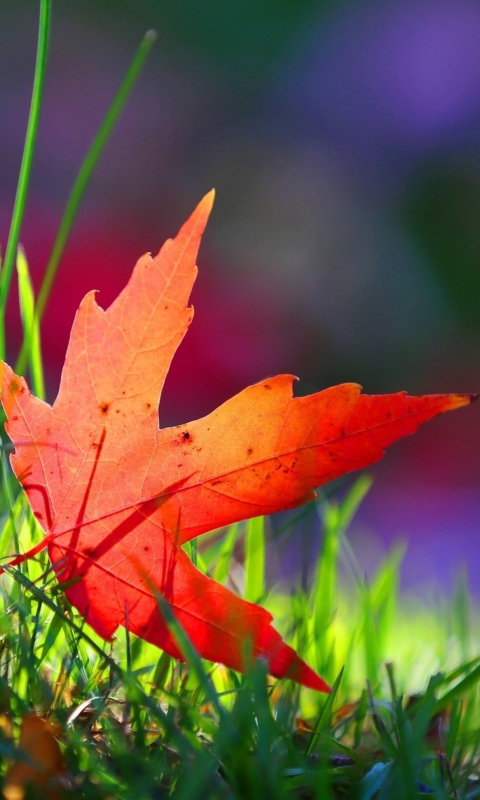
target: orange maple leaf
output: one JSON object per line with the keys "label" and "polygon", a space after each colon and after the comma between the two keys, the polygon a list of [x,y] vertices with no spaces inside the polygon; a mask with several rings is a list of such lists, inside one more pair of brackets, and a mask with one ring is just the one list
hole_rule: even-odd
{"label": "orange maple leaf", "polygon": [[62,582],[78,580],[65,594],[98,634],[110,640],[120,625],[179,659],[182,655],[159,610],[154,587],[169,602],[175,616],[202,657],[242,671],[247,642],[256,657],[265,657],[271,675],[289,678],[320,691],[329,691],[328,685],[285,643],[271,624],[272,616],[260,606],[248,603],[197,570],[179,545],[199,535],[233,522],[298,506],[316,496],[313,489],[343,474],[381,459],[386,447],[437,414],[472,402],[472,395],[458,394],[410,397],[403,393],[381,396],[361,395],[358,384],[343,384],[304,398],[292,398],[292,376],[283,375],[252,385],[201,420],[172,428],[158,429],[158,403],[169,365],[194,315],[187,302],[197,271],[195,264],[199,244],[213,201],[213,191],[204,198],[174,240],[168,240],[154,259],[148,254],[139,259],[129,283],[106,312],[97,305],[93,291],[83,299],[74,321],[57,399],[52,407],[31,395],[24,380],[4,364],[2,374],[2,401],[8,421],[5,427],[16,448],[10,462],[46,535],[45,539],[52,564]]}

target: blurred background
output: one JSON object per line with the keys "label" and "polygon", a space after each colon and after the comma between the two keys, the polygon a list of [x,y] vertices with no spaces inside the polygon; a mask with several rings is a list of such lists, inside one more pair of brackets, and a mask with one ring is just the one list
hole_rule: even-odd
{"label": "blurred background", "polygon": [[[342,381],[358,381],[369,394],[406,390],[412,393],[479,390],[480,290],[480,7],[478,0],[208,0],[83,0],[54,4],[50,58],[31,193],[21,238],[38,288],[68,193],[83,157],[145,31],[155,27],[160,37],[96,171],[65,254],[45,317],[43,335],[49,400],[55,397],[72,319],[82,297],[91,288],[99,289],[98,303],[106,308],[125,283],[137,258],[146,251],[157,252],[164,239],[173,235],[205,192],[215,185],[218,199],[199,257],[200,278],[194,292],[195,320],[173,364],[160,409],[163,426],[202,416],[248,384],[282,371],[298,375],[297,394],[305,394]],[[475,406],[435,420],[414,437],[398,444],[372,472],[375,480],[350,536],[361,565],[369,569],[398,537],[409,541],[403,576],[405,586],[424,592],[436,586],[447,593],[462,565],[467,565],[474,591],[480,562],[480,413]],[[39,3],[34,0],[0,0],[0,241],[5,248],[28,113],[35,57]],[[16,358],[22,333],[14,301],[8,322],[10,360]]]}

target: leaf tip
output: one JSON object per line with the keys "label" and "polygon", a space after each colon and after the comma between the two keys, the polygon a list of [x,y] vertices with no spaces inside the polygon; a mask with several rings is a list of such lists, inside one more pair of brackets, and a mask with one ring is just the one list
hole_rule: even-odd
{"label": "leaf tip", "polygon": [[189,218],[182,227],[179,236],[184,235],[189,237],[193,234],[198,247],[199,243],[208,221],[212,208],[215,196],[215,190],[213,189],[206,194],[198,204]]}
{"label": "leaf tip", "polygon": [[208,216],[212,209],[215,198],[216,192],[215,188],[212,188],[203,198],[200,203],[200,205],[204,211]]}
{"label": "leaf tip", "polygon": [[327,694],[331,694],[333,690],[331,686],[319,675],[315,671],[308,667],[307,670],[303,669],[301,673],[300,680],[296,677],[295,679],[304,686],[319,692]]}
{"label": "leaf tip", "polygon": [[477,401],[480,396],[480,393],[462,393],[451,395],[451,409],[463,406],[468,405]]}
{"label": "leaf tip", "polygon": [[332,687],[314,670],[295,653],[289,668],[282,677],[286,677],[306,687],[329,695],[332,691]]}

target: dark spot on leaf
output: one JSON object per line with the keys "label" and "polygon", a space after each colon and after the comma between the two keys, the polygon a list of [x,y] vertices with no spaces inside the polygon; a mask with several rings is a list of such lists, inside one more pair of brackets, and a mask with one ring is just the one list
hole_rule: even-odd
{"label": "dark spot on leaf", "polygon": [[16,421],[18,420],[18,416],[16,415],[11,417],[11,421]]}
{"label": "dark spot on leaf", "polygon": [[264,387],[265,389],[270,390],[272,389],[270,388],[272,388],[270,384],[266,383],[265,382]]}
{"label": "dark spot on leaf", "polygon": [[116,409],[116,412],[117,414],[120,413],[120,409]]}
{"label": "dark spot on leaf", "polygon": [[151,407],[151,404],[150,403],[146,403],[146,408],[148,411]]}
{"label": "dark spot on leaf", "polygon": [[192,441],[192,439],[191,435],[188,431],[184,431],[181,435],[181,437],[184,442],[191,441]]}
{"label": "dark spot on leaf", "polygon": [[346,431],[345,428],[342,428],[341,431],[341,435],[344,436],[346,435]]}
{"label": "dark spot on leaf", "polygon": [[164,306],[164,310],[168,310],[169,307],[168,304]]}
{"label": "dark spot on leaf", "polygon": [[143,548],[144,552],[149,552],[150,550],[150,546],[148,545],[144,545]]}
{"label": "dark spot on leaf", "polygon": [[104,402],[100,404],[100,409],[103,414],[106,414],[108,411],[109,407],[109,403],[105,402]]}
{"label": "dark spot on leaf", "polygon": [[285,467],[283,470],[284,474],[288,474],[290,470],[289,469]]}
{"label": "dark spot on leaf", "polygon": [[14,393],[19,390],[19,385],[17,381],[17,380],[13,379],[10,385],[10,389],[12,393]]}
{"label": "dark spot on leaf", "polygon": [[213,486],[218,485],[223,483],[223,479],[217,479],[210,484]]}
{"label": "dark spot on leaf", "polygon": [[253,449],[251,447],[247,449],[247,454],[250,455],[253,453]]}
{"label": "dark spot on leaf", "polygon": [[38,511],[34,511],[34,516],[39,520],[41,520],[43,517],[42,513]]}
{"label": "dark spot on leaf", "polygon": [[387,412],[386,415],[387,418],[391,418],[391,413],[389,412]]}
{"label": "dark spot on leaf", "polygon": [[83,553],[87,556],[91,556],[93,555],[95,551],[95,547],[91,546],[87,546],[83,548]]}

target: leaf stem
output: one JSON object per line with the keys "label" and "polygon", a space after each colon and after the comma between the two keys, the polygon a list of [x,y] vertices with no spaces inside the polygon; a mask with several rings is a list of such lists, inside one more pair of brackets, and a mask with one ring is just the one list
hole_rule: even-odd
{"label": "leaf stem", "polygon": [[[106,114],[81,166],[70,193],[54,244],[47,265],[38,297],[35,311],[37,323],[40,324],[47,304],[59,264],[85,192],[95,167],[116,124],[149,53],[158,36],[155,30],[149,30],[145,35],[133,59],[122,83],[113,101]],[[16,367],[16,372],[21,374],[25,371],[33,330],[32,325],[29,332],[24,339]]]}
{"label": "leaf stem", "polygon": [[49,40],[51,11],[51,0],[41,0],[40,6],[38,42],[33,89],[26,135],[20,171],[2,273],[0,279],[0,357],[5,358],[5,329],[4,322],[6,305],[9,293],[24,214],[30,180],[33,157],[37,138],[40,112],[43,94]]}

